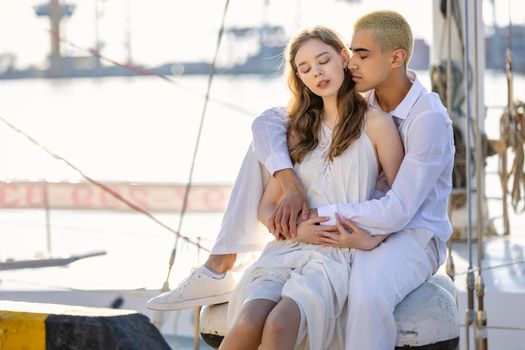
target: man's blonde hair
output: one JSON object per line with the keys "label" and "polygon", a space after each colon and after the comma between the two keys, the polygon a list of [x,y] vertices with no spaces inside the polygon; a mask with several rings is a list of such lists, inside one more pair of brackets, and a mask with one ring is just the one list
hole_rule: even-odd
{"label": "man's blonde hair", "polygon": [[413,51],[413,35],[410,26],[404,17],[397,12],[386,10],[380,10],[365,15],[358,19],[354,26],[354,32],[362,30],[370,30],[374,32],[374,37],[377,43],[381,48],[382,52],[398,49],[405,49],[407,56],[404,64],[406,68]]}

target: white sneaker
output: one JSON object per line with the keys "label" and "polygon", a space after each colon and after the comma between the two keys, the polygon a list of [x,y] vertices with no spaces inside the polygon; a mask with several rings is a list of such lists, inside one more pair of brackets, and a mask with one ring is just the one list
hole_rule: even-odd
{"label": "white sneaker", "polygon": [[202,272],[203,266],[194,269],[189,277],[182,281],[178,287],[168,292],[163,293],[147,301],[146,306],[149,309],[161,311],[170,311],[191,308],[197,306],[218,304],[227,302],[236,284],[232,274],[229,270],[222,279],[215,279],[206,275]]}

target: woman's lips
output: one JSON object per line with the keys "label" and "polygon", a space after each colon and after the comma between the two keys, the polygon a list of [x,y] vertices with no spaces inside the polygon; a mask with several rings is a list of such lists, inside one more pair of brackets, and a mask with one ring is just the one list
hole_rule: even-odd
{"label": "woman's lips", "polygon": [[317,85],[318,88],[325,88],[329,85],[330,81],[329,79],[324,79],[326,80],[321,80]]}

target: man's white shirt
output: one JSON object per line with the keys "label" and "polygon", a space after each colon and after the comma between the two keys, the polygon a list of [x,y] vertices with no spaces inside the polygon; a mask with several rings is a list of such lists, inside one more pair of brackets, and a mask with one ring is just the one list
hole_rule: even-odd
{"label": "man's white shirt", "polygon": [[[444,262],[446,250],[446,242],[453,231],[447,214],[448,198],[452,188],[452,173],[455,150],[453,140],[452,123],[438,95],[425,89],[413,71],[408,71],[408,76],[413,84],[407,95],[394,111],[389,112],[397,126],[404,146],[405,156],[391,189],[383,197],[359,203],[335,203],[318,208],[318,215],[334,218],[335,213],[348,218],[373,235],[394,233],[406,228],[418,228],[422,239],[427,241],[436,235],[440,265]],[[293,167],[288,152],[286,140],[286,110],[280,106],[267,110],[254,121],[252,128],[254,138],[253,147],[257,157],[272,174],[279,170]],[[373,90],[365,94],[369,107],[381,110]]]}

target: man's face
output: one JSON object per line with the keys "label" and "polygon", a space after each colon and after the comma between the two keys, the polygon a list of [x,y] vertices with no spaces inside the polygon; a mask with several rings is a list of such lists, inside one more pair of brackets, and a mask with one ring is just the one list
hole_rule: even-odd
{"label": "man's face", "polygon": [[382,52],[380,46],[375,42],[373,30],[362,30],[354,33],[350,49],[352,54],[348,67],[352,75],[357,90],[363,92],[380,87],[389,76],[391,64],[391,52]]}

